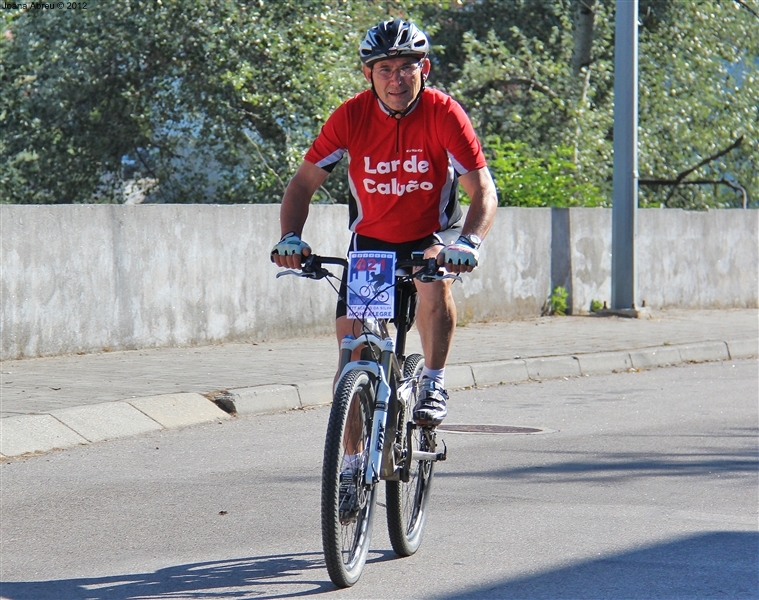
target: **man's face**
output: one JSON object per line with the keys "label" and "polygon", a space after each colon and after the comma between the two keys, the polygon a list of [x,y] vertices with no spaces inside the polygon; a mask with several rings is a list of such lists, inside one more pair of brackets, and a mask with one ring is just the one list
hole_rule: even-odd
{"label": "man's face", "polygon": [[374,88],[381,101],[392,110],[402,112],[411,105],[421,89],[423,80],[427,78],[430,68],[429,59],[418,59],[407,56],[377,61],[370,67],[364,66],[363,71],[367,81],[374,82]]}

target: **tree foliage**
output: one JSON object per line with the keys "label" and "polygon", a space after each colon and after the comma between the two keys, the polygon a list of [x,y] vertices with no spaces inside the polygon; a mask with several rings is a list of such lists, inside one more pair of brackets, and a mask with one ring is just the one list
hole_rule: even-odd
{"label": "tree foliage", "polygon": [[[484,143],[503,201],[523,205],[596,205],[610,202],[613,160],[614,44],[614,0],[478,0],[369,3],[362,0],[218,2],[200,4],[187,0],[97,2],[92,10],[5,10],[5,35],[0,41],[0,182],[3,201],[31,203],[124,201],[124,186],[140,182],[155,202],[275,202],[326,116],[345,98],[365,87],[356,50],[365,29],[386,16],[411,17],[431,35],[434,51],[431,83],[453,94],[466,107]],[[641,184],[641,205],[697,208],[741,205],[743,188],[751,206],[759,200],[759,0],[639,0],[640,166]],[[343,170],[328,179],[320,200],[345,202],[348,192]]]}
{"label": "tree foliage", "polygon": [[[7,196],[18,202],[87,202],[104,183],[117,188],[132,174],[158,183],[152,194],[159,200],[175,202],[221,201],[225,202],[276,201],[281,195],[285,179],[331,109],[361,87],[355,50],[361,29],[379,18],[368,8],[359,10],[343,2],[270,2],[244,3],[227,0],[205,3],[182,0],[150,2],[124,1],[98,3],[88,11],[28,10],[6,16],[6,33],[1,52],[2,70],[2,181]],[[114,198],[110,189],[102,197]]]}
{"label": "tree foliage", "polygon": [[[614,42],[614,0],[485,0],[465,3],[461,8],[443,12],[427,9],[426,17],[434,20],[444,86],[464,102],[480,132],[526,143],[533,157],[546,156],[556,147],[572,147],[578,181],[595,185],[610,199],[613,162]],[[695,180],[724,181],[742,186],[756,205],[759,200],[759,102],[759,4],[756,0],[722,1],[640,0],[639,59],[639,169],[642,178],[676,181],[678,175],[744,136],[741,146],[694,171],[684,182]],[[726,185],[681,185],[641,187],[641,206],[667,205],[694,208],[741,205],[742,196]],[[594,17],[588,61],[577,60],[583,55],[578,32],[583,10],[591,9]]]}
{"label": "tree foliage", "polygon": [[573,149],[568,147],[559,147],[542,156],[534,157],[523,142],[503,142],[498,136],[494,135],[487,138],[485,146],[489,166],[499,193],[499,204],[508,206],[539,207],[605,206],[605,200],[591,183],[581,183],[576,175],[576,164],[572,161]]}

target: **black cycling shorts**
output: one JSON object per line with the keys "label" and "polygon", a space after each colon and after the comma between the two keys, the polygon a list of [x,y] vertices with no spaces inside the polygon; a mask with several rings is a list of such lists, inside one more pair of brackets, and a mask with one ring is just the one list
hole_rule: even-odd
{"label": "black cycling shorts", "polygon": [[[430,247],[437,245],[449,245],[454,243],[461,234],[461,228],[458,224],[443,230],[417,240],[399,243],[392,243],[356,234],[352,235],[349,251],[392,251],[396,253],[396,260],[410,259],[412,252],[425,250]],[[347,315],[347,268],[343,274],[336,307],[336,318]]]}

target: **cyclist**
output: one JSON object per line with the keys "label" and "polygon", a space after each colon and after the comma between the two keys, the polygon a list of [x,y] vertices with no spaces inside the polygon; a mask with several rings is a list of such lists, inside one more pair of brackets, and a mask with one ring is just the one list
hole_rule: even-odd
{"label": "cyclist", "polygon": [[[279,267],[300,268],[302,260],[312,249],[300,238],[312,197],[344,154],[349,156],[351,250],[394,250],[399,258],[409,258],[412,251],[422,251],[452,273],[469,272],[478,265],[478,249],[495,216],[497,199],[495,187],[473,127],[462,107],[449,96],[425,85],[431,69],[428,38],[412,23],[397,19],[384,21],[369,29],[359,49],[363,74],[371,88],[342,103],[327,120],[286,189],[282,201],[280,219],[282,238],[272,249],[272,259]],[[420,425],[439,425],[447,414],[444,372],[456,323],[456,309],[451,292],[451,279],[428,283],[417,283],[418,303],[416,320],[421,339],[424,361],[422,385],[412,418]],[[336,311],[336,328],[338,343],[347,335],[360,335],[358,323],[346,316],[347,283],[344,277]],[[457,199],[459,182],[472,202],[462,226],[462,212]]]}

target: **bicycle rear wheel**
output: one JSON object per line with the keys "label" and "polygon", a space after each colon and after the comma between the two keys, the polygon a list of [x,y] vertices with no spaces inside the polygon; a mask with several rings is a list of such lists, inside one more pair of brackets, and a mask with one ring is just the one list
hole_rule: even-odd
{"label": "bicycle rear wheel", "polygon": [[[404,466],[404,473],[408,471],[408,480],[403,476],[400,481],[386,481],[386,503],[388,532],[393,550],[400,556],[410,556],[416,552],[421,543],[423,530],[427,515],[427,507],[433,476],[434,462],[428,460],[412,461],[411,454],[415,451],[435,452],[434,431],[429,428],[417,427],[412,420],[411,412],[417,396],[413,394],[410,405],[404,412],[404,419],[399,425],[405,433],[406,445],[406,455],[405,459],[409,464]],[[404,364],[404,377],[420,377],[423,366],[423,357],[417,354],[408,357]]]}
{"label": "bicycle rear wheel", "polygon": [[[375,509],[377,485],[366,486],[364,482],[372,423],[374,395],[371,379],[365,371],[354,370],[344,376],[338,386],[331,410],[325,443],[322,475],[321,508],[322,541],[327,569],[331,580],[339,587],[350,587],[359,579],[368,554]],[[346,512],[346,496],[344,488],[341,508],[341,474],[345,467],[345,454],[358,455],[352,477],[342,476],[343,488],[350,479],[355,486],[355,495],[350,503],[351,509]]]}

